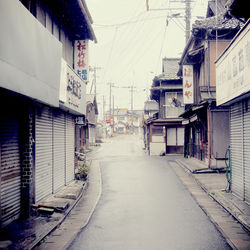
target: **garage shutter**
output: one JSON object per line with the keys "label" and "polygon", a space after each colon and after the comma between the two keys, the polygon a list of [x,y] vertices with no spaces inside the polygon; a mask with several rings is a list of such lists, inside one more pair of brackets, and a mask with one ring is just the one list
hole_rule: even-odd
{"label": "garage shutter", "polygon": [[237,103],[231,106],[230,128],[231,133],[230,131],[231,156],[232,160],[231,159],[232,169],[232,191],[237,195],[243,199],[243,126],[242,105],[241,103]]}
{"label": "garage shutter", "polygon": [[64,186],[65,182],[65,117],[64,113],[59,110],[56,110],[52,113],[54,113],[53,118],[53,192],[56,192],[60,187]]}
{"label": "garage shutter", "polygon": [[0,167],[1,179],[0,183],[1,199],[1,215],[2,227],[10,223],[14,220],[20,217],[21,201],[21,187],[20,152],[19,137],[18,116],[14,112],[10,112],[2,113],[1,111],[0,118]]}
{"label": "garage shutter", "polygon": [[66,117],[66,158],[66,184],[73,180],[74,178],[74,155],[75,137],[75,125],[74,118],[70,115],[67,114]]}
{"label": "garage shutter", "polygon": [[36,167],[35,176],[35,198],[36,202],[40,200],[48,195],[52,193],[52,154],[53,156],[52,149],[52,114],[50,109],[46,107],[38,108],[36,116],[35,127],[35,158],[36,156],[35,163]]}
{"label": "garage shutter", "polygon": [[243,125],[244,137],[243,135],[244,141],[243,147],[244,149],[244,166],[243,172],[244,192],[244,198],[249,204],[250,202],[250,164],[249,166],[250,158],[250,99],[247,100],[249,101],[243,102]]}

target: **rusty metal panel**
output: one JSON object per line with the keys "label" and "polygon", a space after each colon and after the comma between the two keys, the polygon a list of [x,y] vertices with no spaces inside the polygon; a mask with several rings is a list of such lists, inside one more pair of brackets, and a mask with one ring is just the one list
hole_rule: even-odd
{"label": "rusty metal panel", "polygon": [[0,172],[1,184],[0,188],[1,208],[0,206],[1,222],[2,226],[5,226],[20,217],[21,201],[21,171],[20,160],[19,129],[19,125],[17,115],[13,112],[6,113],[1,115],[0,124],[0,168]]}

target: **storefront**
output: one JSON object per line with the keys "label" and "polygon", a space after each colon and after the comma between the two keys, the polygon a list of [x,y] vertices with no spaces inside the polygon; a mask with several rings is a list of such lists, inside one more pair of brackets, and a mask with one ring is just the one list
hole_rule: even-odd
{"label": "storefront", "polygon": [[75,121],[73,116],[59,109],[55,109],[40,105],[36,105],[35,128],[35,163],[36,167],[35,176],[35,200],[36,202],[49,195],[55,192],[63,186],[67,184],[74,179],[74,163],[75,141]]}
{"label": "storefront", "polygon": [[148,122],[147,126],[149,131],[148,146],[149,154],[151,155],[174,154],[183,154],[184,150],[184,127],[181,122],[183,120],[180,118],[170,118],[166,119],[157,119],[149,121]]}
{"label": "storefront", "polygon": [[0,104],[1,108],[0,113],[0,181],[0,196],[1,200],[0,213],[1,215],[0,228],[19,218],[20,218],[23,209],[22,184],[22,173],[23,175],[22,163],[24,150],[22,146],[24,142],[23,139],[27,132],[28,128],[24,126],[27,121],[28,124],[28,109],[26,103],[28,99],[1,88],[0,89]]}
{"label": "storefront", "polygon": [[231,188],[232,192],[243,200],[249,203],[250,201],[250,169],[249,165],[250,157],[250,21],[248,21],[235,37],[230,44],[216,62],[216,75],[218,83],[217,88],[217,105],[228,106],[230,109],[230,139],[231,161],[231,167],[232,175]]}

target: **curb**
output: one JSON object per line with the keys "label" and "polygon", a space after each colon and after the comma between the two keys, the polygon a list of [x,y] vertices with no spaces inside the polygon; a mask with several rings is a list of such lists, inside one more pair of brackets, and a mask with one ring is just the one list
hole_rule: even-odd
{"label": "curb", "polygon": [[[214,225],[216,228],[221,234],[224,237],[226,241],[233,250],[237,250],[238,249],[230,239],[225,233],[223,230],[214,219],[210,216],[205,207],[200,204],[199,203],[196,198],[195,198],[191,192],[190,193],[191,195],[196,201],[199,206]],[[222,205],[221,204],[217,202],[214,198],[210,196],[206,189],[193,175],[189,168],[184,163],[179,160],[175,160],[175,161],[188,175],[189,176],[193,179],[202,190],[210,197],[220,205]],[[222,208],[224,207],[222,206],[221,206]]]}
{"label": "curb", "polygon": [[61,225],[71,211],[79,201],[81,198],[88,185],[88,181],[86,181],[84,186],[83,187],[81,192],[78,197],[73,203],[67,210],[63,217],[59,220],[57,224],[53,226],[50,230],[45,233],[38,238],[27,247],[27,249],[31,250],[32,249],[38,245],[43,239],[54,231],[57,227]]}
{"label": "curb", "polygon": [[185,163],[180,160],[177,159],[176,161],[177,163],[178,164],[186,170],[188,171],[188,173],[208,195],[222,207],[230,214],[232,215],[234,219],[238,221],[245,229],[249,234],[250,230],[249,225],[247,225],[246,222],[239,217],[243,217],[242,216],[237,214],[237,212],[234,213],[230,207],[235,206],[233,205],[227,205],[220,201],[218,192],[209,192],[203,184],[196,178],[194,176],[192,173],[192,172]]}
{"label": "curb", "polygon": [[[102,192],[102,181],[100,168],[99,161],[97,161],[99,166],[98,169],[100,179],[100,183],[98,192],[98,196],[97,196],[93,206],[89,213],[89,214],[81,227],[80,227],[79,231],[72,236],[71,240],[69,240],[67,244],[64,246],[62,250],[67,250],[70,246],[74,240],[88,224],[91,218],[98,203],[100,199]],[[93,161],[94,160],[91,160],[91,165]]]}

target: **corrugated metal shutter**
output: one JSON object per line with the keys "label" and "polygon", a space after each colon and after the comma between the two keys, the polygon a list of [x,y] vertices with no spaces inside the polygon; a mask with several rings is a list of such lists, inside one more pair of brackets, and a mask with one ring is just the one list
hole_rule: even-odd
{"label": "corrugated metal shutter", "polygon": [[74,155],[75,137],[75,123],[74,118],[70,115],[67,114],[66,117],[66,184],[73,180],[74,178]]}
{"label": "corrugated metal shutter", "polygon": [[35,187],[35,198],[36,202],[40,200],[48,195],[52,193],[52,135],[52,114],[49,108],[44,107],[42,108],[38,108],[36,116],[35,129]]}
{"label": "corrugated metal shutter", "polygon": [[244,141],[244,146],[243,144],[244,152],[244,170],[243,174],[244,188],[244,197],[246,201],[250,203],[250,164],[249,166],[250,160],[250,99],[247,99],[249,100],[243,103],[244,110],[243,108],[244,120],[243,124],[244,128],[244,137],[243,135]]}
{"label": "corrugated metal shutter", "polygon": [[8,224],[14,220],[20,217],[21,201],[21,177],[20,156],[19,133],[18,120],[17,115],[13,112],[9,112],[9,114],[6,113],[2,114],[1,112],[0,125],[0,159],[1,185],[0,189],[1,193],[0,197],[1,197],[1,217],[2,227]]}
{"label": "corrugated metal shutter", "polygon": [[241,198],[243,199],[243,122],[242,109],[242,105],[241,103],[237,103],[231,106],[230,131],[231,157],[232,158],[231,162],[232,166],[232,191]]}
{"label": "corrugated metal shutter", "polygon": [[54,110],[53,114],[53,192],[57,191],[57,190],[65,184],[65,117],[64,113],[59,110]]}

